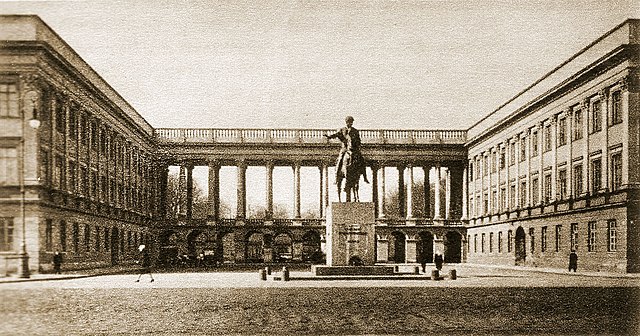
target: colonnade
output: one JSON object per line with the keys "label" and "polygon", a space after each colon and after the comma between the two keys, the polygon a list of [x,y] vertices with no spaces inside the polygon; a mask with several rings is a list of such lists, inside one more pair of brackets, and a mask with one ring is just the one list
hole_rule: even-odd
{"label": "colonnade", "polygon": [[[388,200],[383,196],[387,194],[388,188],[385,167],[395,167],[398,172],[398,216],[407,220],[414,219],[414,207],[422,207],[423,219],[431,219],[435,221],[458,220],[465,217],[465,197],[463,197],[465,184],[463,163],[457,163],[445,166],[439,163],[397,164],[386,164],[382,162],[375,162],[368,167],[372,170],[371,192],[376,218],[382,220],[386,218],[385,210]],[[219,160],[208,161],[208,218],[215,221],[220,220],[220,170],[223,165]],[[193,209],[193,163],[185,162],[180,165],[180,194],[181,214],[188,219],[192,219]],[[242,159],[232,162],[237,169],[237,204],[236,219],[241,220],[245,219],[247,214],[247,186],[246,171],[251,162]],[[316,163],[320,174],[320,183],[318,188],[320,204],[318,206],[320,217],[324,218],[330,205],[329,188],[329,168],[333,163],[321,161]],[[265,201],[266,213],[265,220],[273,220],[273,171],[276,166],[274,161],[260,162],[266,169],[266,197]],[[301,162],[294,162],[290,165],[293,170],[293,218],[301,218]],[[415,169],[422,169],[424,173],[424,204],[413,205]],[[431,182],[430,173],[433,168],[435,172],[433,209],[431,199]],[[161,186],[166,190],[166,181]],[[404,182],[406,174],[408,181]],[[224,166],[229,165],[226,160]],[[440,186],[443,181],[444,187]]]}

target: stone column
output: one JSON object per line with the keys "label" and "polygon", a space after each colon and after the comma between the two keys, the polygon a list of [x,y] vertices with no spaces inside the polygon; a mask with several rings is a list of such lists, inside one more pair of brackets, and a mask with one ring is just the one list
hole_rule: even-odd
{"label": "stone column", "polygon": [[301,212],[300,189],[300,172],[301,168],[299,162],[296,162],[293,167],[294,173],[294,214],[295,218],[301,218]]}
{"label": "stone column", "polygon": [[398,199],[399,212],[398,217],[403,218],[406,216],[405,205],[406,207],[405,190],[404,174],[405,166],[401,165],[397,167],[398,173],[398,195],[399,201]]}
{"label": "stone column", "polygon": [[186,185],[186,215],[188,219],[191,219],[193,214],[193,170],[194,166],[192,164],[188,164],[187,168]]}
{"label": "stone column", "polygon": [[385,166],[383,165],[380,170],[381,176],[381,181],[380,186],[381,188],[380,197],[379,218],[384,218],[385,216],[386,194],[386,183],[385,170]]}
{"label": "stone column", "polygon": [[589,158],[589,136],[590,138],[589,131],[590,130],[589,123],[591,122],[590,109],[590,102],[588,98],[583,101],[582,107],[583,121],[583,137],[584,141],[583,150],[583,157],[582,161],[583,169],[583,194],[590,195],[591,189],[591,178],[589,172],[590,161]]}
{"label": "stone column", "polygon": [[413,237],[410,238],[408,237],[405,242],[405,259],[407,263],[415,263],[417,260],[417,240]]}
{"label": "stone column", "polygon": [[441,167],[439,163],[437,163],[435,169],[436,167],[436,174],[434,202],[434,219],[441,219],[441,204],[440,200],[441,190],[440,184],[441,178]]}
{"label": "stone column", "polygon": [[609,110],[609,88],[604,88],[599,92],[599,96],[601,100],[602,130],[604,138],[601,145],[602,150],[601,161],[601,191],[607,192],[610,190],[609,183],[610,182],[609,175],[609,152],[608,148],[609,142],[609,134],[608,130],[609,126],[608,120]]}
{"label": "stone column", "polygon": [[[166,208],[167,200],[167,188],[169,171],[169,167],[165,165],[161,166],[160,177],[160,218],[166,218],[167,212],[167,206]],[[131,194],[129,201],[131,201]]]}
{"label": "stone column", "polygon": [[567,183],[568,198],[573,200],[574,196],[573,173],[573,136],[574,128],[573,111],[570,107],[566,112],[566,120],[567,132],[566,136],[568,148],[568,155],[566,167],[567,171],[566,175],[567,177]]}
{"label": "stone column", "polygon": [[423,166],[424,178],[424,202],[423,206],[424,218],[431,218],[431,206],[430,201],[431,203],[430,196],[430,174],[431,166]]}
{"label": "stone column", "polygon": [[[183,165],[180,166],[178,186],[179,192],[179,209],[178,214],[181,216],[186,216],[187,212],[186,211],[187,206],[186,203],[186,167]],[[140,209],[140,205],[138,201],[138,197],[136,197],[136,209]],[[135,194],[138,195],[138,193]]]}
{"label": "stone column", "polygon": [[468,169],[466,166],[463,170],[462,189],[462,210],[461,219],[464,220],[468,219],[468,196],[469,198],[468,191]]}
{"label": "stone column", "polygon": [[538,128],[539,129],[538,144],[538,185],[538,205],[543,204],[544,192],[543,194],[544,186],[544,137],[545,139],[544,121],[541,121]]}
{"label": "stone column", "polygon": [[324,201],[323,205],[325,210],[324,213],[324,217],[326,217],[327,213],[327,209],[329,205],[329,165],[326,161],[322,163],[323,175],[323,179],[324,197]]}
{"label": "stone column", "polygon": [[247,164],[245,160],[239,160],[237,163],[237,211],[236,216],[238,219],[242,219],[246,218],[246,176]]}
{"label": "stone column", "polygon": [[445,218],[447,219],[451,219],[451,170],[448,166],[445,169]]}
{"label": "stone column", "polygon": [[265,215],[266,219],[273,219],[273,178],[274,162],[270,160],[266,162],[266,211]]}
{"label": "stone column", "polygon": [[558,115],[553,115],[551,119],[552,146],[552,168],[551,197],[550,202],[554,202],[558,199],[557,180],[557,173],[558,159],[557,155],[558,139],[557,133],[558,127]]}
{"label": "stone column", "polygon": [[379,213],[379,203],[378,182],[378,173],[379,167],[377,163],[376,163],[371,166],[372,172],[372,199],[374,206],[374,217],[378,219]]}
{"label": "stone column", "polygon": [[413,186],[414,180],[413,167],[412,165],[408,165],[407,170],[408,168],[408,177],[409,179],[408,184],[406,190],[407,190],[406,197],[406,218],[408,219],[413,218]]}
{"label": "stone column", "polygon": [[389,244],[388,240],[386,236],[381,236],[377,235],[377,242],[376,240],[377,245],[376,252],[377,252],[376,261],[378,263],[384,263],[388,262],[388,254]]}
{"label": "stone column", "polygon": [[220,193],[219,195],[220,187],[220,166],[219,161],[213,160],[209,162],[209,169],[208,186],[209,194],[208,192],[209,210],[209,217],[215,221],[219,221],[219,215]]}
{"label": "stone column", "polygon": [[323,180],[324,182],[324,168],[322,163],[318,168],[319,168],[319,215],[320,219],[325,217],[324,189]]}

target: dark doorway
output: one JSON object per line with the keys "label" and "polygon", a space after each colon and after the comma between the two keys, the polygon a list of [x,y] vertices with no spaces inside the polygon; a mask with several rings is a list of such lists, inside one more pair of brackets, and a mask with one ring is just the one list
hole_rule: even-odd
{"label": "dark doorway", "polygon": [[420,232],[419,239],[417,243],[418,258],[418,262],[433,263],[433,234],[429,232]]}
{"label": "dark doorway", "polygon": [[525,233],[523,227],[519,227],[516,231],[515,240],[515,265],[521,266],[525,264],[526,256],[526,250]]}
{"label": "dark doorway", "polygon": [[446,234],[444,243],[445,247],[444,256],[444,262],[449,263],[460,263],[461,261],[462,236],[457,232],[451,231]]}
{"label": "dark doorway", "polygon": [[308,262],[312,262],[317,263],[318,261],[319,253],[321,259],[321,242],[320,235],[315,231],[309,231],[306,232],[303,236],[303,249],[302,253],[303,253],[302,257],[303,261]]}
{"label": "dark doorway", "polygon": [[113,265],[117,265],[118,263],[119,249],[120,246],[119,241],[119,232],[117,228],[113,228],[112,230],[111,237],[111,264]]}
{"label": "dark doorway", "polygon": [[405,263],[405,252],[406,238],[404,233],[396,231],[392,233],[393,239],[393,256],[392,261],[395,263]]}

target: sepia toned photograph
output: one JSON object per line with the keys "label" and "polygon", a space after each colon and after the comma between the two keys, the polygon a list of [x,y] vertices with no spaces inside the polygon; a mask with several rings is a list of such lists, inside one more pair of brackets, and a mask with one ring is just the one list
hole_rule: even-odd
{"label": "sepia toned photograph", "polygon": [[632,0],[343,0],[324,1],[302,0],[94,0],[0,0],[0,335],[640,335],[640,4]]}

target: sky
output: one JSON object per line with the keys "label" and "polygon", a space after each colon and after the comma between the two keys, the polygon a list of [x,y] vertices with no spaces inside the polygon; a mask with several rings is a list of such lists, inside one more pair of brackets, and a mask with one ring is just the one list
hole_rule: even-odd
{"label": "sky", "polygon": [[0,14],[37,14],[154,127],[225,128],[339,128],[347,114],[356,117],[355,126],[361,129],[465,129],[588,44],[629,17],[639,17],[639,5],[632,1],[577,0],[573,1],[409,1],[289,1],[272,0],[250,1],[170,1],[166,0],[120,1],[0,1]]}

